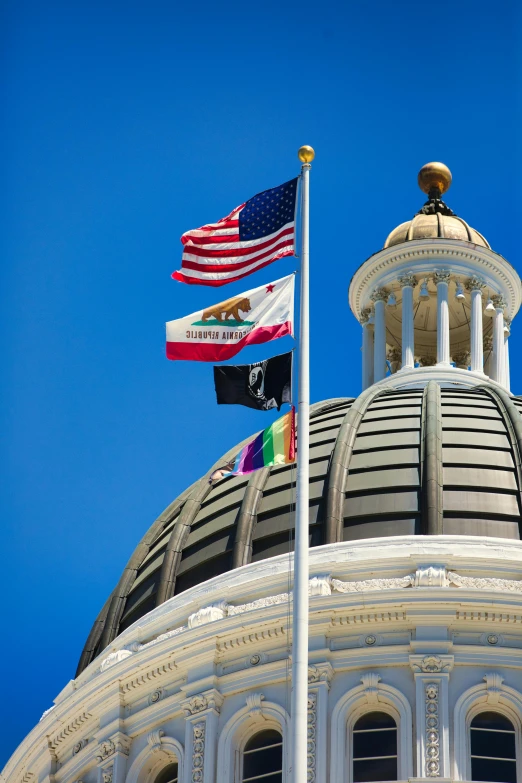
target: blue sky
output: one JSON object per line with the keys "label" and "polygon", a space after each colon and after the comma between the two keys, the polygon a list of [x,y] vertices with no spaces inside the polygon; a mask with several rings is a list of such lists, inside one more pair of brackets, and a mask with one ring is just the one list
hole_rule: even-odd
{"label": "blue sky", "polygon": [[[273,420],[274,414],[215,404],[211,365],[167,362],[164,355],[164,322],[214,303],[220,296],[208,288],[184,286],[169,279],[181,256],[181,232],[219,218],[256,192],[290,179],[300,171],[295,151],[305,142],[316,148],[311,185],[311,333],[312,401],[360,392],[360,329],[347,308],[347,288],[354,269],[381,246],[390,230],[418,210],[425,199],[416,186],[417,169],[428,160],[442,160],[451,167],[455,181],[445,200],[521,272],[520,245],[520,73],[521,22],[516,0],[441,2],[333,2],[195,3],[8,0],[1,9],[4,184],[1,194],[2,281],[0,314],[2,418],[2,671],[11,673],[2,688],[10,719],[0,734],[0,767],[73,675],[88,630],[138,541],[158,514],[225,450]],[[220,291],[235,294],[292,272],[295,261],[286,259]],[[520,330],[516,321],[512,331],[512,387],[522,394]],[[290,349],[291,339],[245,350],[240,359],[255,360]]]}

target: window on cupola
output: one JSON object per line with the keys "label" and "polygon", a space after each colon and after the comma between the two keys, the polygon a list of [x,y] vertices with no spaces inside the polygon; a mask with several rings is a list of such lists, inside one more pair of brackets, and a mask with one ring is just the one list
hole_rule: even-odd
{"label": "window on cupola", "polygon": [[487,781],[491,783],[516,783],[516,755],[515,732],[514,726],[508,718],[499,713],[489,711],[480,713],[471,721],[470,731],[472,781]]}
{"label": "window on cupola", "polygon": [[250,783],[256,781],[263,783],[282,783],[283,749],[282,736],[277,730],[264,730],[251,737],[246,744],[243,753],[243,766],[242,783]]}
{"label": "window on cupola", "polygon": [[388,714],[381,712],[370,712],[359,718],[355,724],[352,732],[353,783],[367,783],[371,781],[397,781],[397,726],[394,719]]}
{"label": "window on cupola", "polygon": [[178,783],[178,763],[171,763],[166,766],[158,775],[155,779],[153,783]]}

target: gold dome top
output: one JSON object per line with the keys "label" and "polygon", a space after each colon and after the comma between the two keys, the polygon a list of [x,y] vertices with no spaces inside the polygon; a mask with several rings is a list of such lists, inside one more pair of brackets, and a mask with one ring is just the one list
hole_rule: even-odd
{"label": "gold dome top", "polygon": [[407,241],[425,239],[448,239],[469,242],[479,246],[490,248],[489,244],[483,236],[455,214],[441,199],[441,195],[449,189],[452,181],[452,176],[449,169],[445,164],[438,162],[430,162],[421,168],[418,175],[418,183],[421,190],[429,196],[428,200],[421,209],[411,220],[401,224],[392,231],[387,238],[383,248],[387,248]]}
{"label": "gold dome top", "polygon": [[438,198],[449,189],[452,181],[452,176],[451,172],[447,166],[440,162],[432,162],[424,165],[420,170],[418,174],[418,183],[421,190],[430,196],[433,191],[437,190],[439,194]]}

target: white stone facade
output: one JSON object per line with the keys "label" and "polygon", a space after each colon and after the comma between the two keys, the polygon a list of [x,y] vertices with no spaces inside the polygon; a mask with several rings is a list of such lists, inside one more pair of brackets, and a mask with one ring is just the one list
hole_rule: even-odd
{"label": "white stone facade", "polygon": [[[356,719],[374,709],[392,716],[398,727],[398,780],[470,780],[469,725],[476,713],[487,708],[507,716],[516,729],[518,779],[522,779],[522,543],[502,539],[408,536],[315,547],[310,552],[309,782],[346,783],[352,780],[351,733]],[[167,601],[125,631],[75,681],[71,681],[14,754],[1,775],[3,783],[153,783],[162,767],[176,759],[182,783],[240,783],[242,748],[256,731],[274,727],[283,734],[283,781],[289,777],[292,761],[288,738],[290,692],[289,667],[291,615],[289,557],[278,557],[245,566],[210,580]]]}

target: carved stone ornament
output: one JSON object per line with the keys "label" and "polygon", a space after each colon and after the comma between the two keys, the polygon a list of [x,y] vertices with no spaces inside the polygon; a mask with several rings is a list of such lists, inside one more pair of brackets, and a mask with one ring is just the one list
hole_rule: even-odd
{"label": "carved stone ornament", "polygon": [[309,579],[309,596],[324,596],[331,595],[331,575],[317,575]]}
{"label": "carved stone ornament", "polygon": [[425,739],[425,754],[426,776],[431,777],[436,777],[440,776],[440,742],[439,719],[439,685],[436,683],[426,683],[425,688],[425,699],[426,707],[425,716],[426,720]]}
{"label": "carved stone ornament", "polygon": [[493,346],[493,342],[492,337],[485,337],[483,340],[483,346],[484,352],[489,352],[491,351]]}
{"label": "carved stone ornament", "polygon": [[417,279],[414,274],[410,271],[402,274],[398,276],[398,281],[402,287],[410,287],[414,288],[417,284]]}
{"label": "carved stone ornament", "polygon": [[193,783],[202,783],[204,776],[204,762],[205,740],[206,726],[204,720],[193,725],[193,744],[192,767],[191,779]]}
{"label": "carved stone ornament", "polygon": [[465,284],[466,289],[471,292],[471,291],[478,290],[482,292],[486,285],[485,281],[478,277],[474,275],[468,279]]}
{"label": "carved stone ornament", "polygon": [[433,275],[433,279],[436,285],[440,283],[444,283],[448,284],[450,280],[450,274],[451,274],[449,270],[435,270]]}
{"label": "carved stone ornament", "polygon": [[491,705],[498,704],[502,690],[502,684],[504,679],[499,673],[488,673],[483,678],[486,683],[487,695],[487,703]]}
{"label": "carved stone ornament", "polygon": [[505,300],[501,294],[492,296],[492,300],[496,310],[504,310],[507,305],[507,304]]}
{"label": "carved stone ornament", "polygon": [[359,592],[373,590],[393,589],[411,587],[415,582],[415,574],[411,574],[402,577],[383,579],[373,579],[349,582],[346,582],[335,579],[331,580],[332,587],[338,592],[343,593]]}
{"label": "carved stone ornament", "polygon": [[105,740],[100,743],[98,747],[98,753],[96,757],[98,762],[102,762],[116,752],[116,748],[115,743],[111,740]]}
{"label": "carved stone ornament", "polygon": [[415,586],[420,587],[448,587],[448,580],[446,576],[446,568],[442,565],[426,565],[424,566],[419,566],[415,575]]}
{"label": "carved stone ornament", "polygon": [[309,693],[307,705],[307,783],[315,783],[316,779],[316,742],[317,720],[317,693]]}
{"label": "carved stone ornament", "polygon": [[129,755],[131,743],[131,739],[123,734],[118,734],[111,738],[103,741],[99,743],[97,756],[96,757],[99,764],[116,753],[121,753],[127,756]]}
{"label": "carved stone ornament", "polygon": [[452,571],[448,571],[448,578],[449,582],[457,587],[463,588],[486,589],[495,589],[509,592],[522,593],[522,581],[518,580],[501,579],[490,577],[472,577],[462,576]]}
{"label": "carved stone ornament", "polygon": [[360,317],[360,322],[363,326],[369,323],[372,315],[372,313],[371,309],[367,308],[361,312]]}
{"label": "carved stone ornament", "polygon": [[186,716],[194,715],[209,709],[213,709],[219,712],[220,707],[223,702],[223,697],[216,690],[209,690],[211,691],[196,695],[184,702],[183,707]]}
{"label": "carved stone ornament", "polygon": [[196,612],[192,614],[188,617],[188,627],[189,629],[198,627],[217,620],[223,619],[226,615],[227,604],[224,600],[220,602],[201,608]]}
{"label": "carved stone ornament", "polygon": [[72,750],[73,755],[75,755],[79,753],[83,748],[85,748],[88,743],[88,739],[86,738],[85,738],[76,743],[73,747],[73,752]]}
{"label": "carved stone ornament", "polygon": [[101,777],[102,783],[113,783],[113,768],[112,766],[108,768],[103,770],[102,769]]}
{"label": "carved stone ornament", "polygon": [[452,358],[458,368],[463,369],[467,369],[470,363],[471,354],[469,350],[464,350],[456,352],[452,355]]}
{"label": "carved stone ornament", "polygon": [[377,288],[371,293],[370,298],[373,302],[381,301],[386,302],[390,293],[386,289],[382,288]]}
{"label": "carved stone ornament", "polygon": [[249,715],[253,718],[258,718],[262,716],[263,707],[262,706],[262,702],[265,697],[262,693],[251,693],[246,696],[246,703],[248,710]]}
{"label": "carved stone ornament", "polygon": [[165,690],[162,688],[157,688],[149,695],[148,700],[149,705],[152,705],[162,700],[165,696]]}
{"label": "carved stone ornament", "polygon": [[283,603],[287,603],[290,599],[289,593],[282,593],[276,595],[263,598],[245,604],[234,606],[229,605],[227,609],[227,616],[234,616],[245,612],[280,604]]}
{"label": "carved stone ornament", "polygon": [[364,693],[369,704],[378,704],[378,684],[381,680],[380,675],[374,672],[368,672],[361,677],[361,681],[364,687]]}
{"label": "carved stone ornament", "polygon": [[334,674],[334,670],[329,662],[327,662],[314,665],[309,665],[308,670],[308,683],[312,685],[318,683],[325,683],[329,686],[331,680]]}
{"label": "carved stone ornament", "polygon": [[419,671],[425,673],[441,673],[447,670],[451,665],[449,661],[445,661],[441,657],[434,655],[427,655],[419,661],[412,661],[412,665],[415,671]]}
{"label": "carved stone ornament", "polygon": [[147,742],[149,746],[153,752],[157,751],[161,749],[162,738],[165,736],[165,732],[162,730],[155,730],[150,732],[147,736]]}
{"label": "carved stone ornament", "polygon": [[99,668],[100,672],[103,672],[120,662],[131,656],[134,653],[131,651],[126,649],[122,649],[112,653],[107,656],[102,662]]}
{"label": "carved stone ornament", "polygon": [[436,356],[432,355],[424,355],[419,357],[419,362],[422,368],[423,367],[434,366],[437,362]]}

